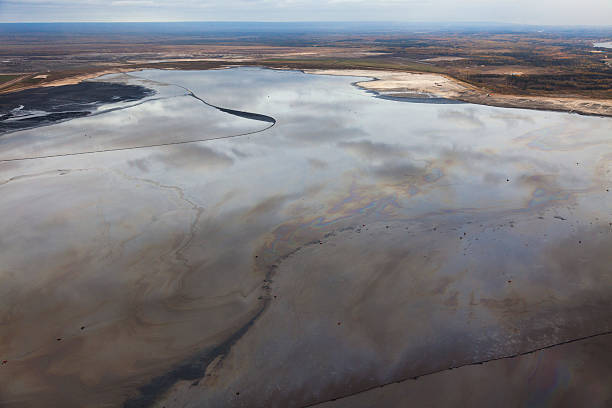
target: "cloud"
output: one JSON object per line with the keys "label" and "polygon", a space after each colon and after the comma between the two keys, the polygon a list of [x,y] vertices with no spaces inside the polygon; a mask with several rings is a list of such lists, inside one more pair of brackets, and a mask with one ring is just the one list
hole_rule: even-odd
{"label": "cloud", "polygon": [[146,0],[120,0],[116,1],[112,1],[111,4],[113,6],[154,6],[155,2],[154,1]]}
{"label": "cloud", "polygon": [[466,0],[461,2],[453,0],[260,0],[113,0],[109,2],[102,0],[0,0],[0,21],[8,22],[31,21],[266,21],[489,21],[531,24],[594,24],[609,25],[612,20],[612,3],[608,0],[584,0],[580,2],[549,0],[532,1],[524,0],[507,1],[503,0]]}

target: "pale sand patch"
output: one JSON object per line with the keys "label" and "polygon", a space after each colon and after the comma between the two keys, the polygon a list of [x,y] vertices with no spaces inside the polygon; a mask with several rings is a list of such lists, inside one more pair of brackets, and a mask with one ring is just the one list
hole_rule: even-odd
{"label": "pale sand patch", "polygon": [[401,92],[407,94],[424,93],[430,94],[436,97],[459,100],[471,103],[493,106],[542,110],[562,111],[590,115],[612,116],[612,99],[592,99],[581,97],[520,96],[499,94],[464,83],[444,75],[431,73],[418,73],[372,70],[304,70],[309,74],[332,75],[364,77],[374,78],[374,80],[357,82],[356,85],[365,89],[385,94],[391,93],[395,96],[401,96]]}
{"label": "pale sand patch", "polygon": [[448,77],[439,74],[425,73],[416,73],[385,71],[371,70],[306,70],[305,73],[316,74],[353,76],[374,78],[374,80],[357,82],[356,85],[366,89],[382,93],[392,92],[397,93],[403,92],[410,93],[427,93],[439,97],[451,99],[455,99],[472,90],[470,87]]}

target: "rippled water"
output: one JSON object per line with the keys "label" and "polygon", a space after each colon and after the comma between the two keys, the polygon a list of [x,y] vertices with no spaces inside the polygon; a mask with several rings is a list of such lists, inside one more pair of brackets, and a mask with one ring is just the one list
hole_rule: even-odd
{"label": "rippled water", "polygon": [[[3,403],[52,401],[63,406],[104,405],[147,406],[154,402],[192,406],[302,406],[381,384],[454,366],[528,351],[566,340],[612,329],[610,278],[612,231],[612,119],[462,104],[421,104],[382,99],[351,85],[360,78],[306,75],[300,72],[239,68],[214,71],[145,71],[99,79],[145,85],[157,91],[154,100],[132,106],[120,103],[107,113],[0,136],[0,265],[2,318],[0,393]],[[190,96],[189,92],[218,107],[270,116],[277,124],[224,113]]]}

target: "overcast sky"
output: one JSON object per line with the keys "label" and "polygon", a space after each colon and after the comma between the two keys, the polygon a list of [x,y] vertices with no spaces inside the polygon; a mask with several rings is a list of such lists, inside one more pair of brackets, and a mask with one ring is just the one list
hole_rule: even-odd
{"label": "overcast sky", "polygon": [[400,21],[479,21],[533,24],[586,25],[612,25],[612,0],[0,0],[0,22],[102,21]]}

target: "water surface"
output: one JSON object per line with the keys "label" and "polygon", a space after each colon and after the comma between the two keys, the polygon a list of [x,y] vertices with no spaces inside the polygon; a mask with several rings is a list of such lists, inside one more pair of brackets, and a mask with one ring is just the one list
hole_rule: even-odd
{"label": "water surface", "polygon": [[[612,119],[472,105],[406,103],[378,98],[350,84],[362,78],[306,75],[300,72],[239,68],[214,71],[145,71],[100,79],[147,86],[165,97],[131,107],[0,137],[0,160],[52,156],[44,159],[0,161],[0,218],[1,344],[0,399],[5,406],[39,406],[42,401],[59,406],[302,406],[445,368],[524,352],[612,329],[611,295],[612,193]],[[277,124],[229,114],[195,100],[188,91],[217,107],[273,117]],[[113,151],[65,156],[95,150]]]}

